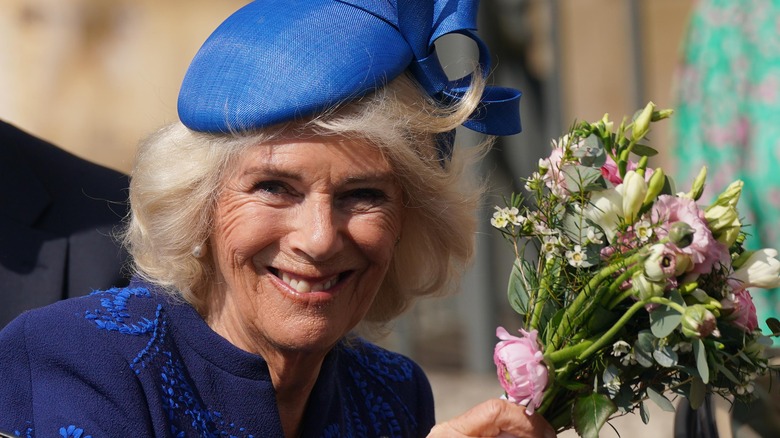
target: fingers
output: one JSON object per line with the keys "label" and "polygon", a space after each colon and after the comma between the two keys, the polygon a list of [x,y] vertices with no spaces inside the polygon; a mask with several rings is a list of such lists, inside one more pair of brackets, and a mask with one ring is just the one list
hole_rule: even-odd
{"label": "fingers", "polygon": [[503,437],[512,436],[518,438],[546,438],[555,436],[553,429],[540,415],[527,415],[524,407],[503,400],[493,399],[479,404],[465,413],[445,423],[436,426],[429,436],[468,437]]}

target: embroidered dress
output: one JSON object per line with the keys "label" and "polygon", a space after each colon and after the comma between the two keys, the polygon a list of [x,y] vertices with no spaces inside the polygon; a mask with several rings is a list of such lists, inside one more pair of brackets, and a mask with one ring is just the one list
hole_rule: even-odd
{"label": "embroidered dress", "polygon": [[[263,358],[240,350],[211,330],[192,307],[154,292],[153,288],[135,279],[128,288],[96,292],[86,297],[68,300],[23,314],[0,333],[0,431],[23,437],[218,437],[282,437],[282,430],[269,371]],[[404,357],[358,339],[342,340],[326,357],[304,415],[302,437],[424,437],[434,424],[433,398],[427,378],[416,364]]]}
{"label": "embroidered dress", "polygon": [[[754,250],[765,247],[780,248],[780,171],[780,50],[780,2],[760,0],[707,0],[698,2],[690,21],[677,78],[677,112],[673,118],[675,135],[674,141],[679,181],[692,181],[703,164],[708,166],[707,183],[702,201],[708,202],[734,179],[744,180],[744,186],[738,210],[745,213],[744,223],[750,224],[748,241]],[[763,333],[771,333],[764,321],[769,317],[780,317],[780,291],[774,290],[752,294]],[[689,187],[677,187],[681,191],[687,191]]]}

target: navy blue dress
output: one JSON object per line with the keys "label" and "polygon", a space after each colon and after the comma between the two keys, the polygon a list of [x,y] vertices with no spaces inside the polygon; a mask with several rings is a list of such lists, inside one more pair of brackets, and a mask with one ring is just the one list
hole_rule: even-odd
{"label": "navy blue dress", "polygon": [[[117,288],[61,302],[22,314],[0,333],[0,431],[23,437],[217,437],[281,437],[282,430],[269,371],[263,358],[240,350],[213,331],[190,305],[172,301],[141,282],[133,281],[128,288]],[[304,414],[302,437],[424,437],[435,424],[431,386],[420,368],[409,359],[356,338],[340,342],[326,357]]]}

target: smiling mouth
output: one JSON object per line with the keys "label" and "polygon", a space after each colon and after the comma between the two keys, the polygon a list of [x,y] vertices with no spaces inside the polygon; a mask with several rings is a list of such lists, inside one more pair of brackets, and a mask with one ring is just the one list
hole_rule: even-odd
{"label": "smiling mouth", "polygon": [[294,276],[284,271],[269,267],[270,272],[299,293],[307,293],[312,292],[327,291],[337,284],[340,280],[349,273],[345,273],[337,274],[324,279],[314,281]]}

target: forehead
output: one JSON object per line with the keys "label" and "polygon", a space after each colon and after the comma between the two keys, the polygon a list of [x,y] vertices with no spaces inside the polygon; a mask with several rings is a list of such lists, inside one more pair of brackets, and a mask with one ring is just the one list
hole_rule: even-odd
{"label": "forehead", "polygon": [[302,137],[281,138],[267,143],[259,143],[247,147],[241,155],[236,166],[238,173],[251,169],[272,168],[297,169],[302,172],[318,170],[326,170],[341,173],[373,173],[384,174],[392,172],[392,167],[379,148],[366,140],[332,136],[308,136]]}

